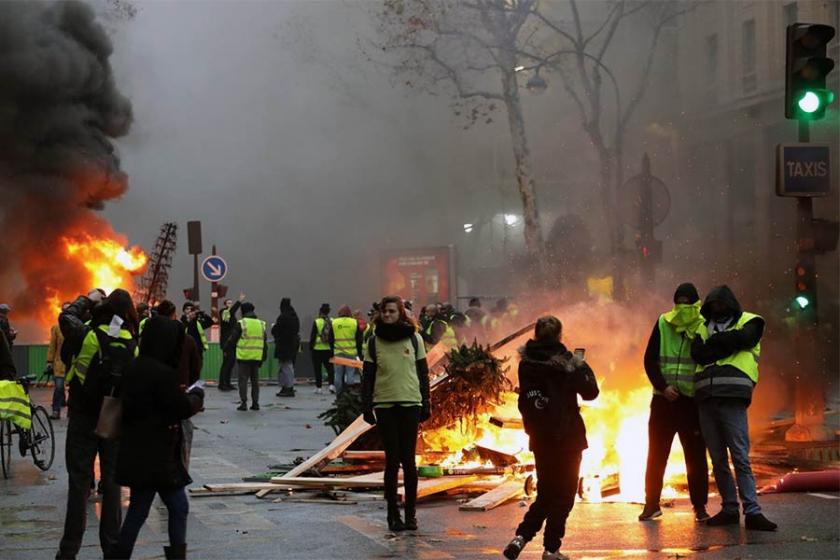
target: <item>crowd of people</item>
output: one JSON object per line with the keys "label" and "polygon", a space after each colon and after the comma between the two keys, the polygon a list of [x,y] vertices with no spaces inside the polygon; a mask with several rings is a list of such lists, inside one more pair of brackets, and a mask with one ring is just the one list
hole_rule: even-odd
{"label": "crowd of people", "polygon": [[[76,558],[85,531],[87,500],[94,486],[94,463],[98,456],[101,495],[100,542],[105,558],[129,558],[156,494],[169,509],[167,558],[185,558],[190,454],[193,430],[190,418],[203,409],[204,391],[199,380],[211,321],[192,301],[182,305],[180,319],[173,302],[135,306],[127,292],[118,289],[107,295],[98,289],[63,305],[57,325],[51,329],[47,361],[55,382],[52,417],[59,418],[67,386],[70,411],[65,456],[69,482],[64,531],[56,558]],[[638,519],[644,523],[662,516],[660,502],[665,468],[674,436],[678,434],[684,450],[690,499],[696,521],[713,527],[740,524],[739,496],[747,530],[773,531],[778,528],[761,513],[750,463],[747,411],[756,384],[764,319],[744,310],[726,285],[711,290],[702,304],[696,288],[687,282],[676,289],[673,308],[658,316],[644,354],[644,366],[653,390],[650,412],[645,505]],[[366,317],[344,304],[332,318],[330,304],[322,304],[311,327],[308,345],[314,368],[316,394],[323,394],[323,385],[337,395],[353,387],[360,394],[364,421],[377,427],[385,449],[386,464],[384,478],[388,528],[393,531],[416,530],[417,471],[415,453],[420,424],[432,416],[427,350],[440,342],[448,346],[491,339],[515,323],[518,309],[502,299],[487,313],[475,297],[462,314],[446,303],[426,305],[415,318],[411,302],[391,295],[374,304]],[[503,553],[513,560],[545,525],[543,560],[566,558],[560,551],[567,519],[574,505],[587,433],[577,401],[597,399],[599,387],[581,348],[571,352],[562,342],[562,324],[556,316],[543,316],[536,321],[533,337],[521,348],[518,370],[519,408],[535,459],[538,494]],[[233,391],[232,372],[236,366],[241,411],[250,410],[259,410],[259,370],[268,355],[270,333],[278,363],[279,398],[295,396],[295,362],[301,348],[300,321],[289,297],[280,302],[280,313],[270,329],[243,294],[236,303],[228,299],[220,316],[222,359],[218,390]],[[15,335],[8,322],[8,306],[0,304],[0,376],[14,379],[10,348]],[[707,450],[721,499],[721,510],[712,517],[706,511],[709,490]],[[119,486],[130,488],[130,502],[123,521]],[[404,518],[399,510],[398,470],[403,469]],[[107,410],[113,397],[119,397],[119,414]]]}

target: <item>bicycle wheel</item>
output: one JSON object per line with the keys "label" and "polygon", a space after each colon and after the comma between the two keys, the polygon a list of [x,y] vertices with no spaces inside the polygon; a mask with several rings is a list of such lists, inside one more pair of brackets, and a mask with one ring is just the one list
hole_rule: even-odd
{"label": "bicycle wheel", "polygon": [[11,474],[11,469],[12,431],[10,422],[7,420],[0,420],[0,463],[2,472],[4,479],[8,479]]}
{"label": "bicycle wheel", "polygon": [[53,463],[55,451],[55,444],[53,427],[52,422],[45,408],[41,406],[37,406],[32,409],[32,424],[29,441],[30,445],[30,449],[34,464],[43,471],[48,470]]}

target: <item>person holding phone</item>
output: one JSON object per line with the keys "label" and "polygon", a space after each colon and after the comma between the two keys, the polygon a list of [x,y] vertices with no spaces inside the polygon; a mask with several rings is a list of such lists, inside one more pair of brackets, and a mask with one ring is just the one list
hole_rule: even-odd
{"label": "person holding phone", "polygon": [[649,442],[645,482],[645,506],[638,517],[639,521],[650,521],[661,516],[660,500],[666,466],[674,437],[678,435],[684,451],[689,491],[696,521],[701,522],[709,518],[706,508],[708,497],[708,468],[705,443],[701,430],[697,407],[694,398],[694,373],[697,366],[691,356],[692,341],[703,323],[698,292],[692,283],[682,283],[675,291],[673,308],[659,316],[650,336],[644,358],[644,368],[653,388],[648,427]]}
{"label": "person holding phone", "polygon": [[510,560],[517,558],[525,546],[545,524],[543,560],[554,560],[566,558],[559,550],[565,533],[566,520],[573,507],[578,484],[582,452],[587,446],[585,426],[578,407],[578,394],[585,400],[593,400],[598,396],[599,390],[593,371],[583,359],[584,350],[578,347],[572,355],[561,341],[562,325],[559,319],[553,316],[543,316],[536,322],[534,339],[529,340],[520,351],[519,376],[519,408],[535,459],[537,475],[537,497],[516,530],[516,535],[504,549],[504,556]]}

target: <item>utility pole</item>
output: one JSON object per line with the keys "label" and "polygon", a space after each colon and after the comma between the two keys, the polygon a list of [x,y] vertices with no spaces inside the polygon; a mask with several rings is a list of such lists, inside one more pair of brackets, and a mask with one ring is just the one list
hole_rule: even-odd
{"label": "utility pole", "polygon": [[[216,280],[211,283],[211,316],[215,325],[219,325],[219,315],[220,315],[218,306],[219,296],[219,284]],[[212,247],[212,255],[215,256],[217,255],[215,243]]]}

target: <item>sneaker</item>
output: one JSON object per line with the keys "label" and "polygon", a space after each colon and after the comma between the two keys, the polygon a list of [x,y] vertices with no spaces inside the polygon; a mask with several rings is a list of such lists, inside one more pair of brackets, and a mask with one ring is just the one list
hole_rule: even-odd
{"label": "sneaker", "polygon": [[524,547],[527,543],[524,537],[520,535],[517,535],[510,541],[503,551],[503,555],[509,560],[515,560],[520,554]]}
{"label": "sneaker", "polygon": [[254,404],[249,408],[253,411],[258,411],[260,410],[260,406],[258,404]]}
{"label": "sneaker", "polygon": [[328,390],[329,388],[329,392],[334,394],[336,392],[335,387],[333,384],[330,384]]}
{"label": "sneaker", "polygon": [[729,512],[722,510],[705,521],[706,525],[711,526],[717,526],[738,525],[740,521],[740,516],[737,511]]}
{"label": "sneaker", "polygon": [[243,402],[240,403],[236,410],[239,411],[246,411],[247,409],[247,403],[243,401]]}
{"label": "sneaker", "polygon": [[705,506],[694,507],[695,520],[698,522],[703,522],[711,518],[706,509]]}
{"label": "sneaker", "polygon": [[658,518],[662,516],[662,512],[658,503],[654,505],[646,505],[641,513],[638,517],[638,521],[647,521],[652,520]]}
{"label": "sneaker", "polygon": [[569,557],[560,552],[559,550],[552,552],[546,549],[542,555],[542,560],[569,560]]}
{"label": "sneaker", "polygon": [[745,515],[745,528],[749,530],[766,531],[777,531],[778,525],[770,521],[762,514],[758,512],[758,514]]}

